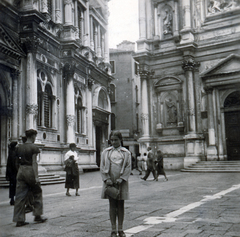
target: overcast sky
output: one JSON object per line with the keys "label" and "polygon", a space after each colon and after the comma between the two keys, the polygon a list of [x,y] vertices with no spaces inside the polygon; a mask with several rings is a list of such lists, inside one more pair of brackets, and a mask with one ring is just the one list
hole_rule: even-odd
{"label": "overcast sky", "polygon": [[110,0],[108,4],[109,8],[110,15],[109,18],[109,47],[112,48],[116,48],[116,45],[120,44],[123,40],[126,40],[135,42],[138,40],[139,36],[138,15],[138,0]]}

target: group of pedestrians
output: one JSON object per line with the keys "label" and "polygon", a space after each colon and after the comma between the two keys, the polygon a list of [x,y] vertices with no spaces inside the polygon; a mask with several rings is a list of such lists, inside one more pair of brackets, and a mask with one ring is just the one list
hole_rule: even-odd
{"label": "group of pedestrians", "polygon": [[[9,196],[11,205],[14,205],[14,210],[13,221],[17,223],[17,227],[23,226],[29,224],[25,219],[26,208],[28,205],[33,206],[34,221],[40,223],[46,222],[47,218],[42,217],[43,212],[42,191],[40,181],[38,175],[38,171],[37,156],[40,152],[39,148],[34,144],[37,134],[36,130],[31,129],[26,131],[26,142],[17,146],[17,142],[12,142],[9,147],[9,155],[8,159],[6,177],[10,182]],[[101,198],[109,200],[109,215],[112,229],[111,233],[111,237],[127,237],[123,230],[124,212],[124,201],[129,199],[129,185],[128,180],[130,176],[132,167],[132,160],[130,151],[122,146],[122,134],[118,131],[113,131],[110,135],[111,146],[107,148],[102,152],[101,159],[100,170],[103,183]],[[78,192],[79,186],[79,180],[78,157],[76,150],[76,144],[72,143],[69,146],[70,150],[65,155],[64,161],[66,174],[65,188],[67,189],[66,195],[71,196],[69,189],[76,189],[76,196],[81,196]],[[147,157],[147,168],[146,173],[143,179],[146,180],[152,171],[155,180],[158,180],[158,176],[162,174],[167,178],[163,168],[163,158],[160,151],[157,152],[157,159],[149,146]],[[15,194],[16,196],[14,201]]]}
{"label": "group of pedestrians", "polygon": [[149,147],[147,149],[148,152],[147,157],[147,169],[144,177],[141,178],[146,181],[150,174],[151,173],[153,174],[154,180],[158,181],[159,174],[160,175],[164,175],[165,179],[165,181],[168,181],[166,174],[164,170],[163,163],[163,156],[161,150],[157,150],[157,156],[156,158],[153,152],[152,153],[152,149],[153,148]]}

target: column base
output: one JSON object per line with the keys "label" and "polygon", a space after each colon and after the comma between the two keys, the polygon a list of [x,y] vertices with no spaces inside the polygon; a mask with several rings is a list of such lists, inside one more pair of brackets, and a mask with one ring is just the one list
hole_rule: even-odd
{"label": "column base", "polygon": [[207,149],[207,160],[210,161],[218,160],[217,151],[216,147],[214,146],[209,146]]}

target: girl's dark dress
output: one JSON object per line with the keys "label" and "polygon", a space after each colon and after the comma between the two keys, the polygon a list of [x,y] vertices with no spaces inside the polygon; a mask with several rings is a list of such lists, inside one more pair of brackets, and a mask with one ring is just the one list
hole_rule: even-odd
{"label": "girl's dark dress", "polygon": [[79,187],[79,172],[78,163],[71,157],[67,160],[66,161],[66,165],[64,170],[66,171],[66,177],[65,188],[78,189]]}

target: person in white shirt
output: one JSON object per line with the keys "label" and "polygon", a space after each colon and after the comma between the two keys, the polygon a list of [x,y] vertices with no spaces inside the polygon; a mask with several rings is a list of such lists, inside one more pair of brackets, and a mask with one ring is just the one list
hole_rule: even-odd
{"label": "person in white shirt", "polygon": [[78,159],[78,155],[76,151],[76,145],[75,143],[71,143],[69,146],[70,150],[65,154],[65,158],[64,161],[65,165],[66,177],[65,187],[67,190],[66,194],[67,196],[71,196],[70,192],[69,194],[69,189],[76,189],[76,196],[80,196],[79,192],[78,194],[79,184],[79,176]]}

